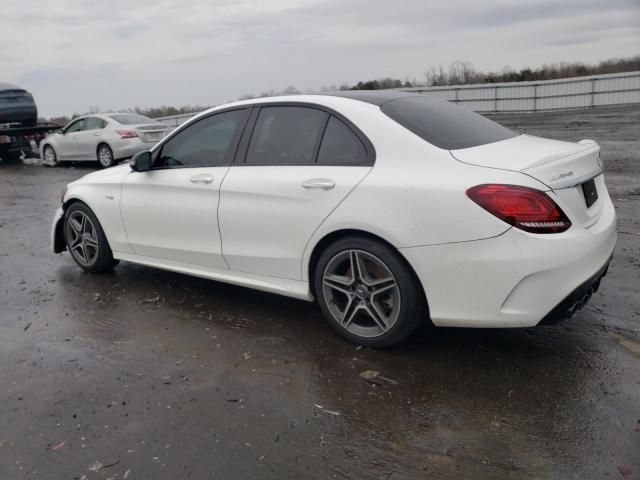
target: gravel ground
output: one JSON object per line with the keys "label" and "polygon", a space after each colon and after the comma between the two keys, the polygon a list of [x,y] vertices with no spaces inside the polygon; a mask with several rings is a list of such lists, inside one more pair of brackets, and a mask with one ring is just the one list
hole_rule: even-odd
{"label": "gravel ground", "polygon": [[93,166],[69,166],[52,169],[34,165],[0,163],[0,479],[42,479],[371,478],[640,478],[640,107],[559,113],[494,115],[495,119],[512,128],[537,135],[570,140],[593,138],[602,145],[607,179],[619,217],[619,240],[609,273],[587,307],[574,318],[559,325],[515,330],[424,329],[398,348],[380,351],[356,348],[334,335],[313,304],[124,263],[112,275],[84,275],[66,254],[54,255],[49,252],[49,224],[63,185],[91,170]]}

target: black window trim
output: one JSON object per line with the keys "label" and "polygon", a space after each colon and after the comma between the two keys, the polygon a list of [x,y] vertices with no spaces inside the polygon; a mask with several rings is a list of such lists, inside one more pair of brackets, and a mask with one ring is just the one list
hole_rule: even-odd
{"label": "black window trim", "polygon": [[[195,120],[185,123],[183,128],[180,128],[174,135],[170,135],[159,147],[154,153],[152,160],[152,164],[151,171],[162,170],[170,170],[192,168],[212,168],[223,167],[232,165],[242,138],[246,129],[250,117],[252,112],[252,106],[240,105],[214,111]],[[234,133],[223,163],[214,166],[208,165],[186,165],[164,166],[161,167],[153,166],[158,158],[160,158],[165,145],[173,138],[192,126],[208,118],[222,114],[231,112],[234,111],[245,111],[244,117],[241,121],[240,128]]]}
{"label": "black window trim", "polygon": [[[267,166],[283,167],[298,166],[356,166],[360,167],[373,166],[375,162],[376,154],[373,144],[363,132],[342,114],[329,107],[314,103],[306,102],[284,101],[273,101],[269,102],[263,102],[250,105],[252,112],[247,122],[232,165],[235,166]],[[294,163],[290,164],[270,163],[247,163],[246,160],[250,141],[253,135],[259,113],[262,109],[269,107],[299,107],[316,109],[327,114],[321,133],[314,147],[314,158],[312,163]],[[367,163],[343,163],[337,162],[319,164],[317,161],[320,148],[331,116],[335,117],[339,120],[343,122],[360,141],[364,146],[367,156]]]}

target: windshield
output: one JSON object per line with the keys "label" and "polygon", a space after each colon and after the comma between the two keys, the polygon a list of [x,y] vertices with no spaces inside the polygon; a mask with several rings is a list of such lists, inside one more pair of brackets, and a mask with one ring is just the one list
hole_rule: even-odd
{"label": "windshield", "polygon": [[124,125],[128,125],[146,123],[155,123],[155,121],[145,116],[137,114],[118,114],[116,115],[110,115],[110,117],[119,123]]}
{"label": "windshield", "polygon": [[518,134],[474,112],[445,101],[428,97],[423,95],[419,95],[388,101],[381,105],[381,109],[384,113],[403,126],[434,146],[449,150],[463,149],[500,141],[517,136]]}

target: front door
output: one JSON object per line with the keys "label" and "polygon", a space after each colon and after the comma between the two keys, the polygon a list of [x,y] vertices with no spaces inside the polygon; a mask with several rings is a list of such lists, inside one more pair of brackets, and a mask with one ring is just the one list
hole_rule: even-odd
{"label": "front door", "polygon": [[82,160],[82,149],[79,140],[79,135],[84,131],[86,124],[86,118],[80,118],[67,126],[57,140],[57,147],[59,160]]}
{"label": "front door", "polygon": [[219,216],[225,258],[231,270],[248,273],[300,280],[302,267],[301,261],[305,247],[314,232],[332,211],[370,171],[372,158],[364,143],[346,123],[324,111],[304,106],[274,106],[261,107],[254,126],[246,147],[240,147],[239,158],[231,168],[222,185]]}
{"label": "front door", "polygon": [[121,213],[130,247],[136,254],[170,262],[220,269],[228,268],[223,258],[217,216],[220,186],[229,169],[247,114],[247,110],[239,109],[211,115],[187,126],[168,138],[154,150],[153,170],[145,172],[131,172],[123,182]]}
{"label": "front door", "polygon": [[105,121],[96,117],[86,117],[85,120],[83,129],[73,134],[74,143],[77,153],[79,159],[86,160],[97,160],[97,148],[101,140],[103,129],[106,125]]}

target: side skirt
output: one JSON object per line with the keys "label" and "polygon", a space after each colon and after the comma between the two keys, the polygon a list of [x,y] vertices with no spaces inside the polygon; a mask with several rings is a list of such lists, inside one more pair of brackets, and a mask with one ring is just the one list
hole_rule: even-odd
{"label": "side skirt", "polygon": [[113,252],[114,258],[156,268],[218,281],[225,283],[241,286],[308,301],[313,301],[308,282],[280,278],[204,267],[200,266],[122,252]]}

